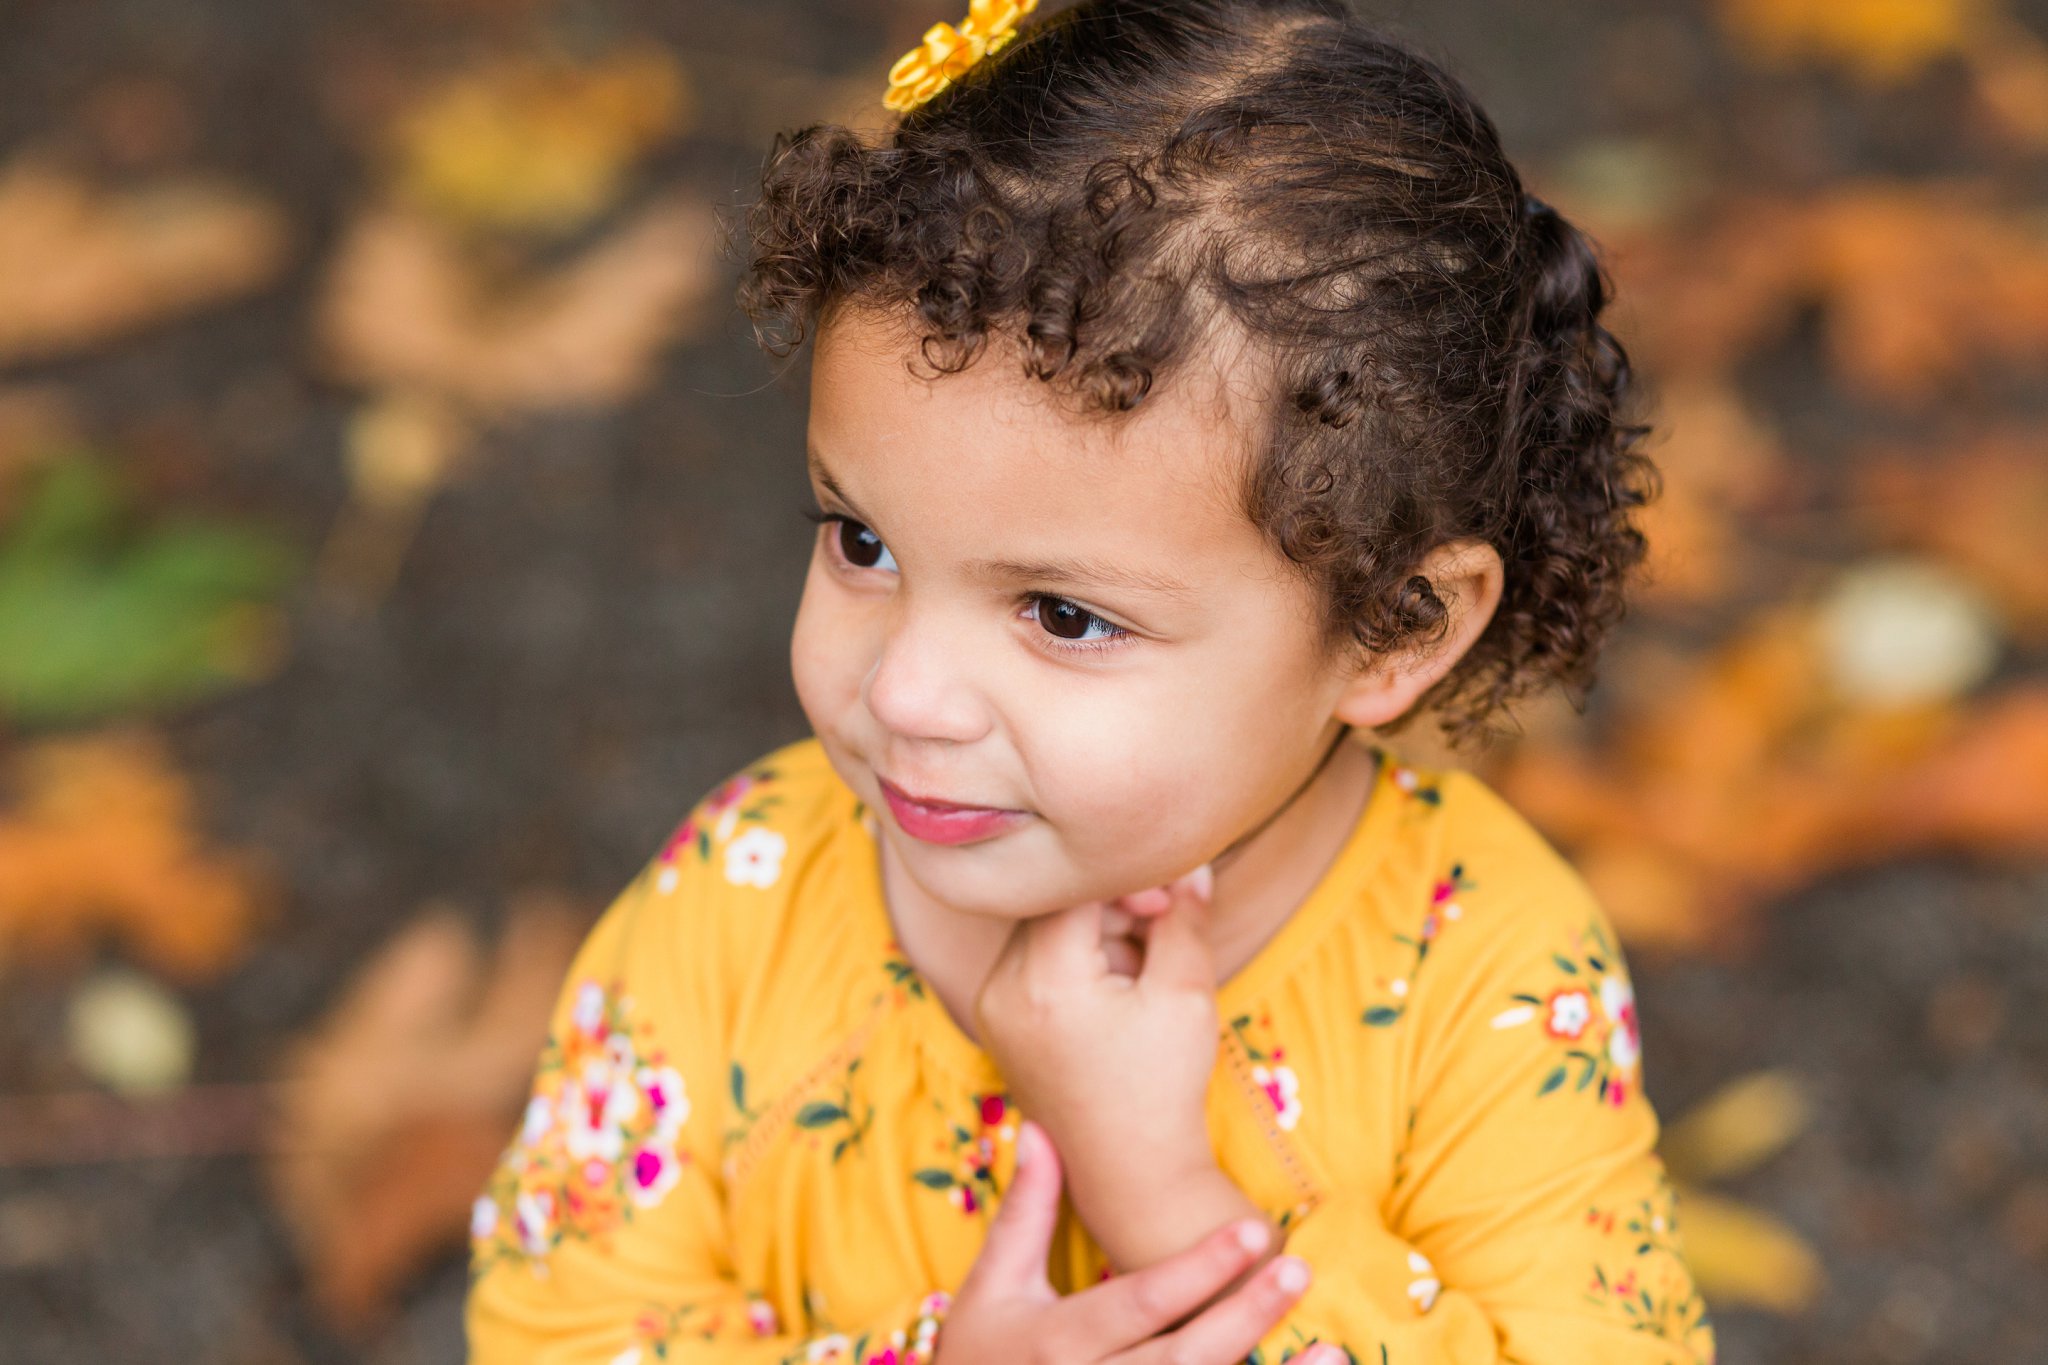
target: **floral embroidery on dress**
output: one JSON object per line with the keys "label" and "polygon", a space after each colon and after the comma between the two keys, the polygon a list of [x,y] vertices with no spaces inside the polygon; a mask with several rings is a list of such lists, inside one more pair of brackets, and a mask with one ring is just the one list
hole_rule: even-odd
{"label": "floral embroidery on dress", "polygon": [[949,1135],[936,1144],[940,1150],[950,1152],[951,1167],[934,1166],[913,1171],[912,1180],[926,1189],[944,1192],[949,1200],[963,1215],[974,1215],[987,1208],[996,1191],[993,1174],[997,1141],[1013,1143],[1016,1135],[1015,1114],[1004,1092],[970,1095],[977,1127],[972,1131],[958,1121],[951,1122]]}
{"label": "floral embroidery on dress", "polygon": [[1408,997],[1414,982],[1434,943],[1448,926],[1463,919],[1464,909],[1457,896],[1476,887],[1459,862],[1452,865],[1447,875],[1433,884],[1430,904],[1415,934],[1396,934],[1393,939],[1413,954],[1405,974],[1390,979],[1381,977],[1379,984],[1392,999],[1369,1007],[1362,1016],[1363,1023],[1377,1027],[1391,1026],[1405,1015]]}
{"label": "floral embroidery on dress", "polygon": [[1429,1259],[1419,1251],[1410,1250],[1407,1257],[1409,1270],[1414,1276],[1407,1289],[1408,1297],[1415,1302],[1418,1313],[1427,1313],[1433,1308],[1441,1291],[1441,1284]]}
{"label": "floral embroidery on dress", "polygon": [[1618,1109],[1637,1090],[1642,1040],[1633,989],[1621,958],[1598,920],[1593,920],[1564,951],[1553,952],[1550,961],[1557,978],[1545,988],[1511,994],[1513,1005],[1492,1018],[1494,1029],[1508,1029],[1532,1024],[1562,1049],[1564,1059],[1546,1074],[1538,1089],[1539,1097],[1570,1086]]}
{"label": "floral embroidery on dress", "polygon": [[1586,1300],[1621,1313],[1634,1329],[1684,1344],[1702,1365],[1712,1365],[1715,1354],[1712,1322],[1683,1259],[1678,1234],[1677,1191],[1661,1171],[1653,1194],[1626,1207],[1589,1207],[1585,1222],[1603,1234],[1624,1239],[1630,1249],[1619,1257],[1607,1256],[1596,1262],[1584,1294]]}
{"label": "floral embroidery on dress", "polygon": [[652,1025],[631,1021],[632,999],[591,979],[578,984],[565,1028],[550,1037],[542,1053],[523,1120],[472,1211],[473,1270],[478,1273],[499,1259],[539,1261],[563,1240],[598,1238],[658,1203],[679,1180],[681,1164],[691,1158],[677,1143],[692,1107],[682,1077],[651,1042]]}
{"label": "floral embroidery on dress", "polygon": [[[1262,1048],[1254,1043],[1248,1035],[1248,1030],[1254,1023],[1253,1015],[1245,1014],[1231,1020],[1230,1026],[1246,1056],[1252,1062],[1251,1077],[1265,1094],[1274,1111],[1276,1125],[1283,1130],[1292,1131],[1298,1123],[1302,1112],[1297,1074],[1292,1067],[1284,1064],[1285,1048],[1275,1041]],[[1272,1025],[1270,1015],[1262,1011],[1257,1017],[1256,1024],[1265,1036],[1271,1037]]]}
{"label": "floral embroidery on dress", "polygon": [[[1280,1356],[1269,1361],[1262,1348],[1255,1347],[1244,1359],[1243,1365],[1283,1365],[1304,1355],[1309,1348],[1321,1342],[1322,1338],[1303,1334],[1299,1328],[1289,1327],[1295,1340],[1283,1347]],[[1330,1343],[1342,1352],[1348,1365],[1364,1365],[1364,1360],[1343,1343]],[[1373,1358],[1380,1365],[1391,1365],[1387,1348],[1383,1343]]]}
{"label": "floral embroidery on dress", "polygon": [[[722,1305],[708,1308],[692,1303],[648,1306],[635,1320],[635,1335],[639,1343],[613,1359],[610,1365],[639,1365],[643,1362],[667,1360],[672,1345],[685,1339],[714,1342],[728,1336],[726,1313]],[[754,1337],[772,1336],[781,1329],[775,1307],[760,1293],[747,1290],[743,1313],[747,1332]]]}
{"label": "floral embroidery on dress", "polygon": [[1426,779],[1417,770],[1395,762],[1390,770],[1389,775],[1395,786],[1414,802],[1433,807],[1440,806],[1442,802],[1440,787],[1437,781]]}
{"label": "floral embroidery on dress", "polygon": [[[758,767],[734,775],[705,797],[672,832],[655,857],[657,890],[667,895],[680,883],[680,861],[688,852],[709,863],[715,846],[724,848],[723,873],[731,884],[769,888],[778,880],[787,845],[784,835],[765,826],[769,811],[783,800],[772,788],[777,772],[771,767]],[[741,823],[752,826],[734,837]]]}
{"label": "floral embroidery on dress", "polygon": [[[881,1340],[866,1332],[854,1338],[833,1330],[810,1338],[781,1358],[780,1365],[808,1365],[812,1362],[843,1362],[847,1365],[924,1365],[934,1357],[936,1334],[952,1301],[947,1291],[934,1291],[919,1302],[916,1319],[908,1329],[897,1329]],[[636,1321],[637,1344],[613,1358],[609,1365],[646,1365],[668,1359],[672,1345],[686,1338],[712,1342],[725,1339],[723,1313],[713,1312],[697,1322],[698,1308],[692,1304],[648,1310]],[[772,1304],[757,1294],[749,1293],[746,1308],[747,1328],[753,1337],[774,1336],[781,1328]]]}
{"label": "floral embroidery on dress", "polygon": [[[799,1129],[820,1133],[844,1126],[846,1131],[835,1140],[830,1159],[836,1164],[847,1149],[859,1146],[875,1117],[877,1107],[870,1101],[863,1116],[856,1118],[851,1082],[863,1059],[856,1055],[847,1065],[835,1099],[808,1100],[798,1111],[792,1120]],[[815,1148],[820,1144],[821,1138],[812,1138],[809,1144]]]}

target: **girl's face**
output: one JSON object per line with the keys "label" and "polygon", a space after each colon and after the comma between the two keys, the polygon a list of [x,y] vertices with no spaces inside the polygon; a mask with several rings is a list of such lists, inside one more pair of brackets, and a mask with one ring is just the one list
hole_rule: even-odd
{"label": "girl's face", "polygon": [[[799,699],[835,770],[873,811],[901,866],[927,894],[959,911],[1019,919],[1164,883],[1213,857],[1291,796],[1336,733],[1336,710],[1353,675],[1317,649],[1313,592],[1244,517],[1236,502],[1253,410],[1246,395],[1227,392],[1213,361],[1152,392],[1123,426],[1058,410],[997,338],[967,371],[926,381],[905,369],[911,344],[875,314],[839,309],[816,336],[809,428],[811,486],[824,514],[792,636],[791,663]],[[995,832],[953,843],[909,833],[883,794],[883,779],[914,796],[1020,812]]]}

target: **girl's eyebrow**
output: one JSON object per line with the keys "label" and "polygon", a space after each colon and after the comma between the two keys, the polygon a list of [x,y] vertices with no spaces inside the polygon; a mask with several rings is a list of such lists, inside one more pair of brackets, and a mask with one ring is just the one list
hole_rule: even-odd
{"label": "girl's eyebrow", "polygon": [[[1081,586],[1101,586],[1186,600],[1196,596],[1194,588],[1173,578],[1141,570],[1089,560],[1025,561],[997,558],[970,559],[964,567],[973,576]],[[806,450],[809,468],[823,486],[865,523],[873,525],[855,502],[846,494],[815,450]]]}

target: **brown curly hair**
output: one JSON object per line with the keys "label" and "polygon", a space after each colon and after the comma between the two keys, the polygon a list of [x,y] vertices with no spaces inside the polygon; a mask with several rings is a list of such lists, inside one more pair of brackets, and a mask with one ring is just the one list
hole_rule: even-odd
{"label": "brown curly hair", "polygon": [[1016,39],[874,139],[827,122],[776,135],[755,201],[728,231],[748,261],[737,296],[763,348],[786,356],[842,302],[900,313],[937,373],[966,369],[993,331],[1018,343],[1027,377],[1060,382],[1092,412],[1127,413],[1222,323],[1261,343],[1274,360],[1265,427],[1242,489],[1244,514],[1320,591],[1326,648],[1349,642],[1380,653],[1442,632],[1449,614],[1434,585],[1413,570],[1433,545],[1470,536],[1494,545],[1506,567],[1502,600],[1479,640],[1388,732],[1430,708],[1453,743],[1463,743],[1515,698],[1556,681],[1582,711],[1599,644],[1624,611],[1623,583],[1646,550],[1630,514],[1659,493],[1656,467],[1635,448],[1648,425],[1621,420],[1631,372],[1624,348],[1598,320],[1611,288],[1587,236],[1524,189],[1488,116],[1456,78],[1331,0],[1087,0],[1023,26]]}

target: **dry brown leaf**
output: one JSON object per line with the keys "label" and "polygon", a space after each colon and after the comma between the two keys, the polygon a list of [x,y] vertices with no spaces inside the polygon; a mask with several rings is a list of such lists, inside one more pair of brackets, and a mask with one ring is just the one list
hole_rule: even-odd
{"label": "dry brown leaf", "polygon": [[102,189],[34,156],[23,155],[0,171],[0,363],[41,358],[80,349],[163,318],[251,291],[276,277],[287,257],[288,234],[283,214],[267,199],[217,178],[166,179],[140,189]]}
{"label": "dry brown leaf", "polygon": [[141,729],[118,729],[83,737],[48,738],[15,750],[6,778],[17,795],[0,814],[0,953],[48,962],[75,964],[103,937],[115,937],[147,963],[182,981],[194,981],[213,976],[237,960],[257,925],[273,911],[279,883],[270,860],[256,851],[219,852],[203,848],[196,798],[162,739]]}
{"label": "dry brown leaf", "polygon": [[471,1206],[511,1133],[545,1037],[548,1018],[587,919],[551,895],[533,894],[516,906],[489,963],[457,914],[441,908],[423,914],[367,964],[323,1021],[293,1049],[286,1067],[293,1083],[279,1116],[269,1176],[307,1267],[316,1300],[339,1326],[365,1329],[384,1317],[392,1295],[414,1270],[463,1239]]}
{"label": "dry brown leaf", "polygon": [[651,205],[568,265],[536,278],[492,278],[474,263],[476,254],[420,215],[398,210],[369,211],[348,232],[328,275],[316,325],[325,363],[336,377],[368,387],[424,390],[497,411],[611,403],[629,396],[650,381],[661,346],[678,332],[708,287],[714,272],[714,219],[708,207],[680,196]]}
{"label": "dry brown leaf", "polygon": [[1945,443],[1937,459],[1923,447],[1884,449],[1858,463],[1856,513],[1866,529],[1880,542],[1930,552],[1956,568],[1998,604],[2015,636],[2034,644],[2048,639],[2048,571],[2043,568],[2042,533],[2048,526],[2048,441],[2036,427],[2002,428],[1969,441]]}
{"label": "dry brown leaf", "polygon": [[398,191],[411,203],[450,222],[519,229],[565,230],[586,221],[613,202],[633,161],[656,144],[682,131],[688,112],[687,87],[673,56],[658,47],[624,50],[591,64],[526,53],[482,63],[432,90],[395,120],[392,131]]}

